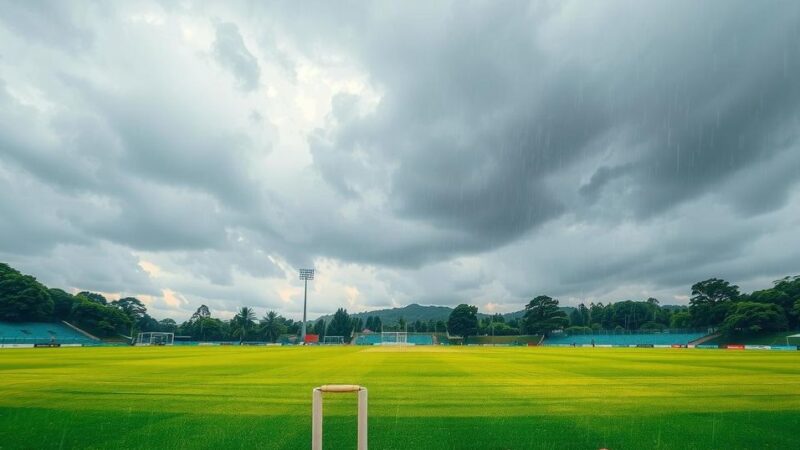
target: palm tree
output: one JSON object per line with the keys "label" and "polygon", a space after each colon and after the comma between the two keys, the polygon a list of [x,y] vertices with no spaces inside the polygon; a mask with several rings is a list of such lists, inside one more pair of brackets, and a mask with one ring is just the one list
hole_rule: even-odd
{"label": "palm tree", "polygon": [[241,307],[241,308],[231,321],[232,335],[240,337],[240,344],[246,339],[248,334],[253,327],[256,316],[254,310],[248,307]]}
{"label": "palm tree", "polygon": [[285,332],[286,328],[283,322],[283,318],[274,311],[269,311],[266,316],[265,315],[261,322],[262,326],[262,331],[266,339],[271,342],[276,342],[280,335]]}

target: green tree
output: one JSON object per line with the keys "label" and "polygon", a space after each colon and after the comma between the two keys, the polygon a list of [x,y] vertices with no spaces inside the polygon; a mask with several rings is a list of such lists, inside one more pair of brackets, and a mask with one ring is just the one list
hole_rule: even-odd
{"label": "green tree", "polygon": [[219,319],[211,317],[202,317],[185,322],[179,327],[178,332],[179,334],[191,336],[194,340],[205,341],[225,340],[229,338],[229,332],[230,328],[226,323]]}
{"label": "green tree", "polygon": [[54,288],[49,289],[50,296],[53,301],[54,306],[53,313],[53,317],[60,320],[64,320],[68,319],[75,301],[74,296],[60,289]]}
{"label": "green tree", "polygon": [[675,328],[690,328],[692,324],[691,317],[688,311],[681,311],[676,313],[671,316],[670,327]]}
{"label": "green tree", "polygon": [[47,288],[31,276],[22,274],[4,263],[0,263],[0,320],[11,321],[46,321],[51,319],[54,307],[53,301]]}
{"label": "green tree", "polygon": [[139,319],[135,325],[135,329],[141,332],[156,331],[161,331],[161,327],[159,322],[154,318],[146,313],[139,318]]}
{"label": "green tree", "polygon": [[773,287],[765,290],[756,291],[747,296],[745,300],[760,303],[769,303],[774,304],[782,308],[787,318],[790,327],[796,327],[800,322],[800,316],[795,312],[794,307],[795,303],[800,299],[800,276],[790,276],[773,282]]}
{"label": "green tree", "polygon": [[177,330],[177,324],[174,319],[169,318],[165,318],[158,322],[158,331],[165,332],[170,332],[175,333]]}
{"label": "green tree", "polygon": [[450,314],[447,324],[447,330],[451,335],[462,336],[465,342],[468,337],[471,336],[476,335],[478,328],[477,307],[465,304],[459,304]]}
{"label": "green tree", "polygon": [[291,335],[299,335],[300,331],[301,323],[301,321],[295,321],[291,319],[286,319],[285,322],[286,328],[287,326],[286,334]]}
{"label": "green tree", "polygon": [[340,307],[334,314],[327,328],[326,336],[343,336],[346,342],[351,338],[352,324],[350,318],[346,310]]}
{"label": "green tree", "polygon": [[576,309],[572,310],[569,316],[570,326],[576,326],[581,327],[585,325],[584,318],[580,310],[576,308]]}
{"label": "green tree", "polygon": [[126,297],[110,302],[111,306],[120,310],[128,316],[132,321],[137,322],[145,316],[147,310],[145,305],[139,300],[133,297]]}
{"label": "green tree", "polygon": [[744,332],[755,333],[763,331],[777,331],[787,329],[787,321],[784,313],[782,309],[776,305],[772,304],[749,302],[739,302],[732,306],[731,310],[720,328],[725,334],[732,334],[738,332]]}
{"label": "green tree", "polygon": [[365,328],[363,319],[359,317],[356,317],[352,318],[352,325],[351,329],[355,331],[356,332],[360,332]]}
{"label": "green tree", "polygon": [[193,315],[192,315],[190,320],[195,320],[201,318],[206,318],[211,317],[211,314],[209,308],[205,305],[204,304],[197,308],[197,309]]}
{"label": "green tree", "polygon": [[560,329],[567,326],[568,320],[565,312],[561,311],[558,307],[558,301],[548,296],[542,295],[534,298],[525,306],[524,323],[524,329],[527,334],[538,334],[549,335],[553,330]]}
{"label": "green tree", "polygon": [[581,303],[577,308],[581,316],[582,324],[585,326],[589,326],[591,322],[590,319],[590,312],[589,308],[586,307],[585,304]]}
{"label": "green tree", "polygon": [[326,334],[326,321],[323,319],[319,319],[313,326],[313,334],[314,334],[318,335],[319,339],[323,340]]}
{"label": "green tree", "polygon": [[137,328],[144,331],[155,331],[158,327],[157,322],[146,314],[146,306],[139,300],[133,297],[126,297],[111,302],[110,306],[121,311],[130,319],[131,324],[130,334],[133,338]]}
{"label": "green tree", "polygon": [[594,303],[590,303],[589,310],[590,321],[589,322],[590,325],[597,324],[602,326],[602,322],[604,317],[604,306],[601,302],[596,304]]}
{"label": "green tree", "polygon": [[70,316],[70,321],[94,334],[104,337],[110,337],[129,332],[131,324],[129,317],[124,314],[121,310],[107,306],[97,302],[86,299],[83,295],[78,295],[72,309]]}
{"label": "green tree", "polygon": [[646,302],[639,302],[628,300],[608,305],[607,308],[613,312],[612,326],[620,325],[627,330],[636,330],[640,328],[642,324],[648,321],[653,315],[651,312],[652,305]]}
{"label": "green tree", "polygon": [[231,331],[233,336],[239,338],[240,343],[246,340],[253,329],[255,324],[256,315],[253,309],[249,307],[241,307],[238,312],[231,321]]}
{"label": "green tree", "polygon": [[692,286],[692,296],[689,309],[694,326],[716,326],[722,323],[726,316],[733,302],[739,298],[740,294],[737,286],[732,285],[723,279],[713,278],[697,283]]}
{"label": "green tree", "polygon": [[102,295],[98,293],[95,293],[87,291],[82,291],[77,294],[77,296],[81,296],[86,300],[103,305],[105,305],[108,303],[106,298]]}
{"label": "green tree", "polygon": [[283,318],[274,311],[270,311],[264,317],[261,322],[261,328],[265,338],[270,342],[276,342],[280,336],[282,334],[286,332],[286,327],[284,323]]}

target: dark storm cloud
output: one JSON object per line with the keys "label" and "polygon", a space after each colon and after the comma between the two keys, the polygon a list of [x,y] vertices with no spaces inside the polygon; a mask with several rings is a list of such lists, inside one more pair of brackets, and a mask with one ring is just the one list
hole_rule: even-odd
{"label": "dark storm cloud", "polygon": [[251,91],[258,88],[260,76],[260,70],[257,59],[248,50],[236,24],[230,23],[218,23],[216,26],[216,39],[214,43],[214,54],[220,64],[228,70],[237,78],[240,88],[245,91]]}
{"label": "dark storm cloud", "polygon": [[[552,30],[558,11],[539,9],[518,3],[455,6],[432,18],[413,15],[387,16],[374,6],[356,51],[384,94],[373,114],[354,115],[334,102],[332,113],[338,124],[327,141],[312,140],[311,145],[319,172],[334,186],[351,194],[377,189],[387,192],[395,215],[466,233],[464,248],[493,248],[515,239],[544,222],[571,210],[563,192],[555,191],[545,183],[598,152],[595,142],[617,134],[611,150],[623,162],[614,166],[603,165],[584,175],[590,182],[558,188],[581,193],[592,204],[606,190],[624,208],[646,218],[721,187],[722,183],[755,166],[768,167],[770,161],[796,149],[800,103],[800,87],[793,74],[800,73],[800,7],[786,2],[769,7],[745,2],[713,2],[700,5],[681,4],[679,8],[634,3],[614,4],[613,12],[625,12],[637,26],[575,21],[568,29]],[[727,200],[743,211],[781,207],[785,192],[800,173],[782,170],[775,189],[751,190],[747,196],[731,191]],[[548,33],[580,36],[572,42],[560,42]],[[374,168],[384,169],[390,180],[374,178]]]}
{"label": "dark storm cloud", "polygon": [[[30,270],[41,268],[49,280],[69,285],[156,295],[166,287],[226,309],[225,297],[233,295],[258,303],[261,287],[241,280],[281,278],[289,266],[308,266],[325,259],[355,278],[340,280],[366,289],[364,304],[391,304],[396,298],[444,303],[524,297],[541,290],[567,295],[649,283],[667,291],[694,281],[697,274],[753,277],[794,270],[787,253],[800,172],[800,6],[793,2],[755,3],[743,1],[677,2],[439,2],[399,4],[391,2],[242,4],[187,4],[3,3],[0,14],[0,257]],[[147,257],[165,266],[163,278],[149,279],[136,262]],[[378,269],[373,287],[347,263]],[[61,276],[72,251],[86,268]],[[281,306],[286,294],[269,291],[262,305]]]}

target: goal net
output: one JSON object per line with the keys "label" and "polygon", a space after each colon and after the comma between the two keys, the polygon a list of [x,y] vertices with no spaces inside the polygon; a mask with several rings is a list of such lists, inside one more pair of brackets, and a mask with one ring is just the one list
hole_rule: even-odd
{"label": "goal net", "polygon": [[381,345],[408,345],[408,332],[381,332]]}
{"label": "goal net", "polygon": [[162,332],[143,332],[138,334],[135,345],[140,346],[155,346],[174,345],[174,333]]}
{"label": "goal net", "polygon": [[342,336],[324,336],[323,340],[320,344],[327,345],[340,345],[345,343],[344,337]]}

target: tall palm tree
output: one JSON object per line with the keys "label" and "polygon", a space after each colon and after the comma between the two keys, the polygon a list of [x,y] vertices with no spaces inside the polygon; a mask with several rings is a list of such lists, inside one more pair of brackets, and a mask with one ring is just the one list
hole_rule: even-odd
{"label": "tall palm tree", "polygon": [[231,321],[232,331],[234,336],[238,336],[240,339],[240,345],[247,337],[247,336],[254,325],[256,317],[254,310],[249,307],[241,307],[239,311]]}
{"label": "tall palm tree", "polygon": [[262,327],[262,331],[266,339],[271,342],[276,342],[280,335],[286,331],[286,327],[283,322],[283,318],[274,311],[269,311],[267,315],[261,320]]}

